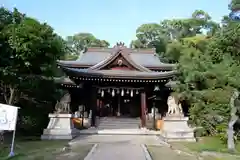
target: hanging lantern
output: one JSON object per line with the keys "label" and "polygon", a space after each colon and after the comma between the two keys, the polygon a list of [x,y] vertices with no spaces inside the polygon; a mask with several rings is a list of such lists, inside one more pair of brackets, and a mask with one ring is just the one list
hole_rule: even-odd
{"label": "hanging lantern", "polygon": [[126,93],[129,94],[129,90],[128,89]]}
{"label": "hanging lantern", "polygon": [[159,91],[160,90],[158,85],[157,84],[154,88],[154,91]]}
{"label": "hanging lantern", "polygon": [[122,88],[121,95],[122,96],[124,96],[124,90]]}
{"label": "hanging lantern", "polygon": [[101,95],[101,97],[104,97],[104,90],[102,90]]}
{"label": "hanging lantern", "polygon": [[139,94],[139,92],[140,91],[136,90],[136,94]]}
{"label": "hanging lantern", "polygon": [[131,90],[130,96],[133,97],[133,90]]}
{"label": "hanging lantern", "polygon": [[115,92],[113,88],[112,93],[112,97],[114,97],[115,96]]}
{"label": "hanging lantern", "polygon": [[118,88],[116,93],[119,94],[120,92]]}
{"label": "hanging lantern", "polygon": [[109,88],[107,92],[110,93],[110,89]]}
{"label": "hanging lantern", "polygon": [[101,90],[99,88],[98,91],[99,95],[101,92]]}

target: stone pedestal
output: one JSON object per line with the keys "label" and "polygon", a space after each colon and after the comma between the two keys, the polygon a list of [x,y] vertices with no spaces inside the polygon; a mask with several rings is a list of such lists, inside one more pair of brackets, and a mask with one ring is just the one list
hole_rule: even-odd
{"label": "stone pedestal", "polygon": [[49,116],[50,120],[48,125],[46,129],[44,129],[43,134],[41,137],[41,139],[49,139],[47,140],[54,139],[72,139],[77,136],[77,133],[80,132],[76,129],[75,129],[71,118],[75,116],[71,114],[49,114]]}
{"label": "stone pedestal", "polygon": [[196,141],[195,137],[194,136],[194,130],[188,126],[187,121],[188,123],[188,117],[184,117],[183,115],[168,115],[162,119],[164,120],[164,121],[161,133],[162,133],[163,137],[168,141]]}

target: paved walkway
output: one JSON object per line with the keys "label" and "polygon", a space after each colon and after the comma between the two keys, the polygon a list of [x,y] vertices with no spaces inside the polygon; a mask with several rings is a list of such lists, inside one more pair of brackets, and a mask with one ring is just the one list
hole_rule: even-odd
{"label": "paved walkway", "polygon": [[164,142],[160,140],[154,135],[82,135],[70,142],[70,145],[86,144],[97,144],[116,143],[123,143],[124,145],[129,144],[141,144],[158,145]]}
{"label": "paved walkway", "polygon": [[88,143],[97,144],[97,146],[94,150],[94,151],[91,155],[91,156],[84,160],[105,160],[109,159],[120,160],[146,160],[146,154],[143,149],[141,145],[146,144],[159,145],[160,143],[157,137],[156,136],[136,135],[82,135],[70,143],[74,148],[74,146],[76,147],[81,144]]}
{"label": "paved walkway", "polygon": [[118,143],[120,144],[115,143],[113,144],[99,144],[96,149],[94,153],[87,159],[86,160],[125,160],[146,160],[144,151],[143,151],[142,147],[138,144],[130,144]]}
{"label": "paved walkway", "polygon": [[[146,136],[146,135],[97,135],[82,135],[70,143],[71,147],[70,151],[56,156],[56,160],[66,160],[64,159],[73,160],[132,160],[146,160],[146,154],[145,150],[142,146],[142,144],[147,144],[153,160],[199,160],[199,155],[194,153],[184,152],[185,149],[180,147],[175,147],[180,149],[181,151],[169,148],[160,139],[155,136],[151,135]],[[228,156],[225,157],[223,156],[218,157],[220,158],[232,160],[238,160],[240,157]],[[92,146],[92,144],[98,144],[94,147],[94,152],[90,152],[90,156],[85,157],[87,153]],[[211,156],[205,156],[201,159],[211,160],[216,159]]]}

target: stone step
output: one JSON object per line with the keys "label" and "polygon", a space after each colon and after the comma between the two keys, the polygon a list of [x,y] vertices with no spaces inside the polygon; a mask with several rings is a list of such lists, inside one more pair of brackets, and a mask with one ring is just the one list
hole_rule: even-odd
{"label": "stone step", "polygon": [[137,126],[140,124],[138,123],[127,124],[113,123],[107,123],[109,124],[103,123],[101,123],[97,126]]}
{"label": "stone step", "polygon": [[118,126],[114,127],[108,127],[104,126],[106,127],[97,127],[98,130],[108,130],[121,129],[139,129],[139,127],[116,127]]}
{"label": "stone step", "polygon": [[139,125],[139,123],[100,123],[99,126],[116,126],[114,125],[118,126],[116,125],[121,126],[128,126]]}
{"label": "stone step", "polygon": [[100,117],[101,120],[105,120],[103,119],[108,120],[137,120],[141,119],[139,117],[133,118],[135,117],[131,118],[127,118],[121,117],[123,118],[119,117]]}
{"label": "stone step", "polygon": [[101,122],[101,120],[99,124],[120,124],[118,125],[125,124],[129,124],[129,125],[133,124],[137,124],[141,123],[137,121],[138,122],[117,122],[107,121]]}
{"label": "stone step", "polygon": [[106,122],[102,123],[99,123],[99,125],[115,125],[113,124],[118,125],[130,125],[141,124],[139,123],[133,123],[135,122],[129,123],[116,123],[112,122],[104,123]]}
{"label": "stone step", "polygon": [[132,121],[140,121],[140,119],[100,119],[100,121],[121,121],[125,122]]}
{"label": "stone step", "polygon": [[140,122],[100,122],[99,125],[104,124],[108,125],[109,124],[113,124],[126,125],[136,124],[140,124]]}
{"label": "stone step", "polygon": [[110,122],[108,123],[99,123],[99,125],[110,125],[114,124],[123,125],[131,125],[140,124],[138,123],[133,123],[135,122],[129,123],[118,123]]}
{"label": "stone step", "polygon": [[141,121],[139,120],[102,120],[100,119],[101,124],[102,123],[106,123],[104,122],[108,123],[112,122],[113,123],[138,123]]}
{"label": "stone step", "polygon": [[104,124],[97,126],[102,128],[106,127],[104,128],[109,128],[113,127],[112,128],[116,127],[119,128],[117,127],[121,128],[125,128],[123,127],[127,128],[125,127],[130,128],[136,127],[140,126],[137,124],[127,125],[123,125],[111,124],[107,125],[109,124]]}
{"label": "stone step", "polygon": [[123,119],[100,119],[100,121],[139,121],[141,119],[127,119],[121,118]]}
{"label": "stone step", "polygon": [[135,129],[139,128],[140,120],[139,118],[101,118],[99,122],[98,129]]}

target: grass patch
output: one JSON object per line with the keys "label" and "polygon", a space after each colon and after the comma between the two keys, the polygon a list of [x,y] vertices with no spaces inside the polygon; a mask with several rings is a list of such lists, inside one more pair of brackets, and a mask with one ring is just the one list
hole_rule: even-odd
{"label": "grass patch", "polygon": [[45,156],[47,157],[54,153],[58,152],[62,148],[66,145],[68,141],[65,140],[61,141],[56,140],[54,141],[43,141],[38,137],[18,137],[15,142],[14,151],[16,156],[15,156],[12,158],[8,158],[8,153],[9,155],[11,141],[9,140],[5,141],[5,143],[0,145],[0,160],[11,159],[19,159],[17,160],[26,159],[32,159],[27,157],[32,157],[34,154],[35,159],[38,159],[38,156]]}
{"label": "grass patch", "polygon": [[73,151],[71,152],[78,153],[77,157],[74,159],[80,160],[84,160],[84,159],[90,151],[94,145],[92,144],[86,144],[88,145],[84,144],[85,145],[79,145],[71,150]]}
{"label": "grass patch", "polygon": [[[154,146],[148,145],[147,148],[153,160],[199,160],[200,157],[199,154],[195,153],[192,153],[191,155],[183,153],[179,153],[176,151],[172,150],[169,148],[165,146]],[[201,156],[201,159],[204,160],[239,160],[239,157],[229,156],[223,156],[219,157],[208,155],[204,155],[206,156]],[[181,150],[180,148],[179,150]]]}
{"label": "grass patch", "polygon": [[165,146],[156,146],[148,145],[147,148],[153,160],[197,160],[197,157],[196,156],[192,156],[183,154],[179,154],[176,152]]}
{"label": "grass patch", "polygon": [[[197,142],[173,142],[169,143],[172,145],[173,150],[172,149],[165,146],[150,146],[152,145],[147,146],[149,152],[152,157],[153,160],[166,160],[164,159],[173,160],[197,160],[200,155],[203,160],[239,160],[240,158],[240,143],[239,141],[236,145],[236,152],[234,153],[229,154],[228,150],[227,149],[227,145],[222,143],[222,142],[219,138],[215,137],[203,137],[202,139]],[[204,151],[208,151],[214,153],[212,154],[200,154]],[[177,151],[174,151],[176,149],[182,151],[179,155]],[[185,153],[189,153],[190,154],[185,154]]]}
{"label": "grass patch", "polygon": [[[62,148],[68,144],[68,140],[42,140],[41,141],[39,137],[24,137],[26,138],[20,137],[22,138],[17,138],[16,141],[14,149],[15,155],[14,157],[10,158],[8,156],[10,149],[10,142],[6,142],[5,144],[1,145],[0,146],[0,160],[9,160],[7,159],[16,160],[49,160],[56,159],[57,156],[59,160],[60,159],[67,159],[65,155],[66,154],[71,151],[62,151]],[[76,149],[77,154],[75,154],[79,160],[83,159],[89,151],[90,150],[92,146],[83,146],[85,147],[80,147]]]}
{"label": "grass patch", "polygon": [[[220,139],[216,137],[203,137],[197,142],[180,142],[170,143],[174,146],[177,146],[182,145],[193,151],[199,152],[208,151],[217,152],[228,153],[227,146],[225,143],[224,145]],[[236,150],[235,154],[240,154],[240,142],[237,142],[236,145]]]}

